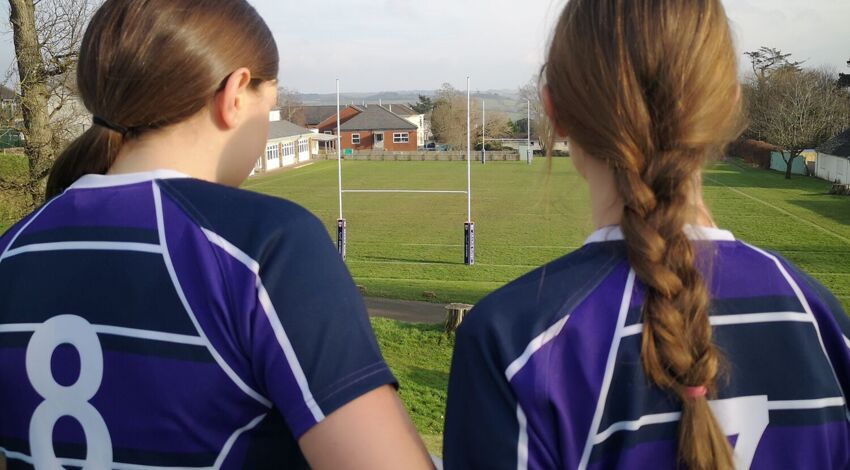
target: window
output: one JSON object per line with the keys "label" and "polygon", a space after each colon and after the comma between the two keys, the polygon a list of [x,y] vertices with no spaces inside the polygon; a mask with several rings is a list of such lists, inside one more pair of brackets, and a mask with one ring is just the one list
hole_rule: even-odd
{"label": "window", "polygon": [[288,157],[294,155],[294,142],[290,142],[288,143],[283,145],[283,155],[284,157]]}
{"label": "window", "polygon": [[298,147],[299,155],[302,154],[306,153],[308,150],[308,141],[305,139],[301,139],[298,143]]}
{"label": "window", "polygon": [[382,133],[376,133],[375,136],[375,142],[378,143],[382,143],[384,140],[384,134]]}
{"label": "window", "polygon": [[393,142],[396,143],[408,143],[409,141],[409,134],[407,133],[394,133],[393,136]]}
{"label": "window", "polygon": [[324,131],[324,134],[331,135],[333,135],[333,131]]}
{"label": "window", "polygon": [[353,146],[354,145],[358,145],[361,143],[360,138],[360,134],[358,133],[353,133],[351,137]]}
{"label": "window", "polygon": [[270,145],[266,147],[266,157],[268,161],[271,161],[278,158],[279,156],[279,151],[278,146],[279,145],[275,144],[274,145]]}

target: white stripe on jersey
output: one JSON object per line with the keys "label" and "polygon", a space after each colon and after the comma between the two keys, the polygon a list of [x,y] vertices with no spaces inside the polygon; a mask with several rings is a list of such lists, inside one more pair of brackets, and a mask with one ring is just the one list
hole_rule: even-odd
{"label": "white stripe on jersey", "polygon": [[6,257],[8,251],[14,244],[18,237],[54,202],[59,199],[64,195],[64,191],[63,193],[56,197],[50,200],[35,213],[30,220],[25,223],[15,234],[11,239],[8,244],[0,255],[0,262],[2,262]]}
{"label": "white stripe on jersey", "polygon": [[846,397],[840,381],[825,346],[817,319],[812,310],[809,303],[798,284],[788,272],[776,256],[774,256],[767,252],[754,246],[745,243],[743,244],[773,261],[777,268],[791,288],[804,308],[805,312],[810,316],[823,354],[832,371],[836,386],[842,391],[842,395],[846,403]]}
{"label": "white stripe on jersey", "polygon": [[[794,322],[813,323],[812,317],[805,313],[799,312],[768,312],[764,313],[739,314],[729,315],[720,315],[710,316],[710,323],[714,326],[722,326],[746,324],[761,323],[786,322]],[[642,333],[643,328],[643,324],[639,323],[624,328],[623,333],[623,337],[633,336]]]}
{"label": "white stripe on jersey", "polygon": [[259,274],[259,263],[241,250],[217,234],[207,229],[203,230],[209,241],[219,247],[249,268],[256,277],[256,285],[258,298],[275,335],[301,391],[304,401],[317,423],[326,417],[311,393],[308,382],[289,338],[280,321],[279,317]]}
{"label": "white stripe on jersey", "polygon": [[[105,325],[96,324],[91,327],[96,333],[100,334],[126,337],[189,345],[206,346],[202,337],[162,332]],[[12,324],[0,324],[0,333],[9,333],[32,332],[43,324],[37,323],[14,323]]]}
{"label": "white stripe on jersey", "polygon": [[519,425],[519,432],[517,450],[517,470],[527,470],[528,466],[528,444],[527,421],[526,416],[519,403],[517,406],[517,418]]}
{"label": "white stripe on jersey", "polygon": [[586,470],[590,457],[594,438],[600,425],[613,375],[615,363],[622,337],[629,308],[634,288],[636,274],[634,270],[630,268],[624,291],[617,322],[608,357],[603,381],[600,393],[593,419],[579,466],[579,470]]}
{"label": "white stripe on jersey", "polygon": [[58,242],[50,243],[32,244],[9,250],[5,254],[4,259],[27,253],[36,252],[86,250],[119,251],[123,251],[140,252],[158,254],[162,254],[162,247],[156,244],[123,242],[89,241],[75,241],[73,242]]}
{"label": "white stripe on jersey", "polygon": [[515,375],[522,369],[536,352],[546,344],[558,336],[568,320],[570,315],[567,315],[535,338],[530,342],[524,351],[517,359],[513,361],[505,371],[506,378],[510,382]]}
{"label": "white stripe on jersey", "polygon": [[169,253],[167,240],[165,232],[161,193],[156,181],[151,181],[156,211],[157,224],[160,242],[163,247],[162,255],[171,280],[184,308],[212,356],[228,377],[246,394],[265,406],[271,408],[272,402],[248,386],[232,369],[213,346],[200,325],[187,299],[178,279]]}
{"label": "white stripe on jersey", "polygon": [[[671,412],[665,413],[645,415],[635,420],[618,422],[611,425],[605,430],[595,435],[592,441],[595,446],[605,441],[618,431],[636,431],[642,427],[648,425],[668,423],[678,421],[681,416],[681,412]],[[768,401],[768,410],[812,410],[845,406],[845,402],[843,397],[832,397],[830,398],[807,400],[798,400]]]}

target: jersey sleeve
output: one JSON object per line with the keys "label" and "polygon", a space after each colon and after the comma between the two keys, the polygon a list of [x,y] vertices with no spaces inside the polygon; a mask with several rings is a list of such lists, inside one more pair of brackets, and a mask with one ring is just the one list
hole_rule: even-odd
{"label": "jersey sleeve", "polygon": [[254,375],[275,407],[282,413],[296,439],[331,413],[360,396],[383,385],[396,383],[381,354],[369,322],[361,296],[321,222],[306,210],[301,210],[286,225],[287,229],[267,235],[271,241],[259,258],[258,302],[250,354]]}
{"label": "jersey sleeve", "polygon": [[481,322],[487,317],[486,308],[476,308],[467,316],[457,333],[450,372],[444,436],[444,466],[447,470],[458,469],[517,469],[519,436],[518,403],[498,361],[499,353],[496,349],[497,342],[486,333],[492,327]]}
{"label": "jersey sleeve", "polygon": [[800,286],[816,320],[824,346],[846,397],[850,395],[850,318],[843,309],[840,303],[830,291],[819,282],[789,262],[782,260]]}

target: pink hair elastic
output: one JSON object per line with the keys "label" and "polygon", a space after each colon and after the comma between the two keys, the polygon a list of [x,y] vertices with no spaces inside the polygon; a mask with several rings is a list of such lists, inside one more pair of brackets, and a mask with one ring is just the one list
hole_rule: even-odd
{"label": "pink hair elastic", "polygon": [[704,386],[700,386],[696,387],[686,387],[686,393],[689,398],[704,398],[707,394],[707,388]]}

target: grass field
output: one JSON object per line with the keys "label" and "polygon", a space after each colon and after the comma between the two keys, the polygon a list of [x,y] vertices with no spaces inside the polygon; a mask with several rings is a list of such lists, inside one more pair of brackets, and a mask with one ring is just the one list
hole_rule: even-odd
{"label": "grass field", "polygon": [[[4,232],[8,227],[23,215],[22,208],[25,204],[25,199],[19,195],[8,192],[0,191],[0,233]],[[27,163],[25,157],[21,155],[9,154],[0,154],[0,177],[13,181],[23,181],[27,173]]]}
{"label": "grass field", "polygon": [[[366,288],[366,295],[421,300],[424,291],[435,292],[439,302],[456,301],[474,303],[489,292],[533,268],[575,249],[592,230],[587,190],[567,159],[555,158],[550,172],[542,159],[530,167],[522,163],[473,164],[472,171],[473,219],[476,223],[476,266],[463,266],[463,223],[466,217],[466,201],[464,195],[400,194],[345,194],[344,213],[348,223],[348,265],[357,283]],[[781,174],[739,166],[734,162],[716,165],[705,173],[705,195],[719,225],[734,232],[738,238],[781,253],[827,285],[850,311],[850,198],[827,195],[828,183],[811,178],[797,177],[787,182]],[[343,162],[343,179],[345,189],[466,189],[465,165],[460,162]],[[246,189],[288,198],[309,208],[323,220],[334,238],[337,215],[336,162],[318,162],[310,166],[255,177],[243,184]]]}

